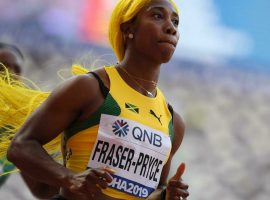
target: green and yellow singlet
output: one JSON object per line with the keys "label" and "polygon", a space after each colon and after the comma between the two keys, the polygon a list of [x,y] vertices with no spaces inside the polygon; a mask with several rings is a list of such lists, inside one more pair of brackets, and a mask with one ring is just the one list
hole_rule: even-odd
{"label": "green and yellow singlet", "polygon": [[115,67],[104,67],[110,80],[110,89],[103,103],[93,115],[87,120],[77,124],[65,131],[66,147],[67,154],[66,159],[66,167],[71,170],[77,172],[81,172],[89,168],[103,167],[107,166],[117,171],[113,176],[113,181],[109,184],[109,188],[103,191],[104,194],[119,199],[127,199],[131,200],[140,199],[145,199],[158,187],[159,181],[163,166],[167,162],[171,149],[171,138],[173,134],[172,117],[162,92],[158,89],[156,97],[152,98],[143,95],[132,88],[121,78]]}

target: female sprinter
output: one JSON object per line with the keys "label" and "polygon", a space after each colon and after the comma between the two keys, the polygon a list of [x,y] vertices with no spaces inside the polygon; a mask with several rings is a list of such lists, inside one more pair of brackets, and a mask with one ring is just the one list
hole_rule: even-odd
{"label": "female sprinter", "polygon": [[[107,200],[124,199],[128,200],[145,199],[185,199],[189,195],[187,190],[188,186],[182,182],[181,176],[184,170],[184,164],[180,165],[175,175],[166,182],[172,158],[182,142],[184,131],[184,123],[180,116],[171,109],[157,85],[161,65],[168,62],[174,53],[179,37],[178,26],[179,20],[178,11],[173,0],[120,0],[113,11],[109,29],[109,38],[113,49],[119,61],[115,66],[105,67],[85,75],[81,75],[67,81],[54,90],[42,105],[29,117],[13,139],[8,151],[8,159],[14,163],[22,172],[33,179],[41,182],[49,187],[60,188],[58,196],[52,199],[83,200]],[[61,165],[54,161],[42,146],[54,139],[64,131],[63,145],[65,150],[65,166]]]}

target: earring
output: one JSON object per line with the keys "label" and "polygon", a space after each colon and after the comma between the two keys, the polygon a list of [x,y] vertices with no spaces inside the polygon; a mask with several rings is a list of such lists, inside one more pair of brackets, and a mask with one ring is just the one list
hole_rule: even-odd
{"label": "earring", "polygon": [[129,33],[128,36],[129,39],[133,39],[134,37],[135,36],[131,33]]}

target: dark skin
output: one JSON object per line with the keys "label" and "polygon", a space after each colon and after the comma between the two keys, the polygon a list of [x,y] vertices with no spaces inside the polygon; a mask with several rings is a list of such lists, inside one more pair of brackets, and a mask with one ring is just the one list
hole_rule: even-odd
{"label": "dark skin", "polygon": [[[10,49],[9,48],[5,48],[0,50],[0,61],[10,72],[15,74],[17,75],[21,75],[23,61],[21,57]],[[46,198],[55,194],[59,191],[59,189],[52,187],[48,185],[39,183],[36,179],[34,179],[22,171],[20,173],[23,178],[23,179],[31,191],[34,195],[39,197],[40,198]],[[0,68],[0,70],[3,69],[5,68]]]}
{"label": "dark skin", "polygon": [[[5,48],[0,50],[0,61],[10,72],[15,74],[17,75],[21,75],[21,71],[23,60],[22,62],[22,58],[15,53],[10,49],[9,48]],[[25,173],[21,171],[21,175],[23,178],[25,182],[33,193],[34,194],[40,198],[51,196],[51,194],[54,194],[58,192],[58,189],[50,187],[50,186],[43,184],[38,183],[36,180],[30,177]],[[5,68],[0,68],[0,69],[4,69]]]}
{"label": "dark skin", "polygon": [[[13,73],[19,75],[21,74],[21,70],[22,60],[18,55],[11,50],[7,48],[8,49],[0,49],[0,62],[6,67]],[[0,69],[1,71],[1,67]]]}
{"label": "dark skin", "polygon": [[[100,188],[106,188],[112,180],[113,171],[108,168],[92,169],[79,173],[74,173],[63,166],[55,162],[41,146],[50,141],[68,127],[74,123],[81,122],[89,118],[104,101],[103,95],[101,94],[97,80],[90,75],[82,75],[73,78],[67,81],[54,90],[50,96],[31,116],[21,128],[14,138],[8,151],[8,159],[15,163],[19,169],[33,178],[33,180],[42,180],[43,183],[48,186],[48,197],[50,196],[61,188],[60,193],[69,200],[85,200],[92,199],[113,200],[114,198],[102,194]],[[174,9],[168,1],[160,0],[154,0],[146,7],[141,10],[137,16],[135,21],[125,23],[121,25],[121,29],[126,37],[126,49],[124,59],[118,64],[117,69],[124,80],[133,88],[142,94],[147,95],[146,91],[140,87],[121,70],[122,67],[131,74],[146,80],[158,81],[159,72],[161,64],[168,62],[173,54],[179,35],[177,28],[178,16]],[[165,185],[169,171],[172,158],[175,153],[181,144],[184,134],[185,127],[182,118],[176,113],[174,113],[174,129],[175,135],[172,146],[172,150],[168,160],[163,169],[160,181],[160,186]],[[179,197],[185,198],[189,195],[187,190],[189,186],[182,182],[181,177],[183,173],[183,165],[180,165],[175,175],[168,181],[166,199],[179,199]],[[106,86],[109,88],[110,84],[108,77],[104,69],[99,69],[96,72],[101,78]],[[146,89],[150,91],[155,89],[153,85],[146,81],[138,80],[138,82]],[[154,191],[148,199],[160,199],[161,188]],[[135,38],[128,38],[129,33],[133,34]],[[36,183],[37,188],[42,188],[40,184]]]}

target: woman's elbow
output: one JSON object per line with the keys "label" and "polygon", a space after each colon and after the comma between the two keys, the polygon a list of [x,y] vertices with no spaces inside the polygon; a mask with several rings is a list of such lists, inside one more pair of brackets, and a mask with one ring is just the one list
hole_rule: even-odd
{"label": "woman's elbow", "polygon": [[23,148],[23,143],[21,139],[17,137],[14,137],[11,142],[7,150],[7,160],[15,164],[16,164],[16,162],[20,157],[21,152]]}

